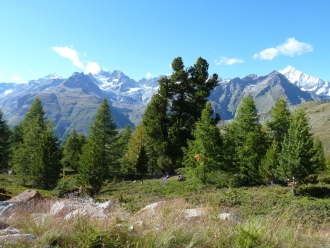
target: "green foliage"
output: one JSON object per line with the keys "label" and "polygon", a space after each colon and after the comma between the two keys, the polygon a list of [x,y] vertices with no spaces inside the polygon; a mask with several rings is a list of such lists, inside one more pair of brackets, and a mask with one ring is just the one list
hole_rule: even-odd
{"label": "green foliage", "polygon": [[290,126],[290,122],[291,114],[287,106],[286,100],[282,97],[280,98],[279,98],[271,113],[271,120],[266,122],[266,126],[270,127],[271,133],[271,138],[276,140],[280,148],[281,148],[281,144],[283,141],[285,134],[287,133]]}
{"label": "green foliage", "polygon": [[12,140],[14,141],[12,150],[13,152],[12,161],[11,161],[13,169],[17,175],[18,183],[21,185],[29,185],[43,189],[50,189],[56,186],[57,180],[59,179],[61,166],[60,162],[61,156],[60,144],[58,139],[54,134],[52,123],[47,121],[40,99],[36,98],[24,119],[21,126],[17,126],[13,133]]}
{"label": "green foliage", "polygon": [[123,157],[122,172],[122,173],[127,174],[135,174],[137,169],[136,167],[138,160],[142,147],[145,147],[146,143],[145,138],[145,127],[141,124],[137,126],[129,141],[128,140],[127,148]]}
{"label": "green foliage", "polygon": [[230,171],[238,174],[242,185],[255,185],[260,183],[259,171],[259,167],[261,160],[265,154],[267,146],[265,134],[262,130],[257,114],[253,98],[243,98],[242,102],[238,109],[235,117],[231,124],[227,127],[224,138],[225,146],[225,159]]}
{"label": "green foliage", "polygon": [[67,176],[59,180],[57,185],[55,189],[54,189],[52,193],[57,196],[60,197],[64,197],[65,195],[66,194],[74,191],[78,189],[77,185],[76,176],[77,175],[70,175],[72,176]]}
{"label": "green foliage", "polygon": [[126,153],[128,146],[128,144],[131,138],[132,134],[132,128],[128,125],[127,125],[122,133],[120,133],[117,139],[115,149],[117,150],[116,155],[117,156],[116,160],[118,164],[117,166],[122,170],[122,169],[125,165],[125,163],[124,154]]}
{"label": "green foliage", "polygon": [[103,181],[111,175],[115,175],[119,170],[113,165],[116,157],[115,153],[116,151],[115,147],[117,134],[115,123],[111,114],[110,106],[105,98],[102,102],[100,107],[96,114],[95,119],[90,129],[90,134],[85,145],[83,147],[79,165],[77,182],[79,186],[82,186],[85,192],[89,187],[89,193],[93,195],[97,194],[101,188]]}
{"label": "green foliage", "polygon": [[218,77],[215,73],[212,77],[209,77],[208,70],[209,64],[202,58],[198,58],[195,65],[185,69],[182,58],[178,57],[173,60],[172,64],[173,74],[169,77],[162,77],[159,81],[160,87],[157,94],[153,97],[147,108],[143,119],[143,123],[146,127],[146,132],[150,139],[151,145],[155,147],[155,156],[160,167],[166,170],[170,174],[174,174],[174,169],[182,166],[183,153],[182,148],[187,146],[187,140],[193,138],[191,133],[194,128],[196,122],[200,117],[203,109],[211,92],[217,84]]}
{"label": "green foliage", "polygon": [[67,135],[67,136],[62,145],[63,153],[63,157],[61,161],[63,168],[65,168],[69,167],[74,170],[77,171],[78,169],[79,161],[82,150],[83,145],[86,143],[86,138],[84,134],[78,134],[75,128]]}
{"label": "green foliage", "polygon": [[194,139],[189,141],[188,142],[188,148],[183,150],[185,154],[184,158],[183,163],[187,168],[192,170],[194,175],[202,182],[205,184],[209,180],[207,176],[212,174],[212,172],[218,171],[224,169],[223,163],[222,148],[222,138],[219,130],[217,126],[219,119],[218,115],[212,119],[213,111],[210,103],[207,103],[203,111],[200,119],[196,123],[196,127],[192,134]]}
{"label": "green foliage", "polygon": [[269,182],[269,181],[274,182],[274,179],[278,177],[279,159],[280,149],[278,144],[276,140],[274,139],[271,145],[268,149],[265,156],[264,157],[261,161],[261,164],[259,169],[260,171],[261,176],[263,177],[264,181]]}
{"label": "green foliage", "polygon": [[4,169],[8,169],[8,164],[10,152],[10,139],[11,133],[6,121],[3,118],[3,114],[1,108],[0,110],[0,171]]}
{"label": "green foliage", "polygon": [[316,173],[318,168],[317,159],[313,159],[315,153],[313,149],[313,142],[310,131],[307,117],[304,110],[300,108],[293,114],[290,123],[290,127],[287,134],[284,136],[284,140],[282,144],[282,149],[281,154],[279,159],[280,165],[280,174],[283,179],[294,177],[302,182],[308,175]]}
{"label": "green foliage", "polygon": [[140,150],[136,164],[136,170],[139,174],[143,175],[147,174],[148,170],[148,159],[146,150],[144,146],[142,146]]}
{"label": "green foliage", "polygon": [[311,162],[314,166],[313,172],[316,173],[318,173],[326,170],[326,161],[324,151],[324,149],[320,140],[316,135],[313,140],[313,146],[312,150],[313,156],[311,159]]}

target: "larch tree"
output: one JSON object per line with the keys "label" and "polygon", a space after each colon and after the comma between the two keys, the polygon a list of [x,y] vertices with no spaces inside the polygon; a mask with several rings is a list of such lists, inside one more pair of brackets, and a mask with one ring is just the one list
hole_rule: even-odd
{"label": "larch tree", "polygon": [[191,171],[194,176],[204,184],[208,181],[208,178],[212,172],[219,171],[224,169],[223,164],[223,152],[222,147],[223,143],[219,128],[218,129],[217,125],[220,120],[218,113],[213,118],[213,110],[210,103],[207,103],[204,109],[203,109],[201,118],[196,122],[196,126],[192,134],[194,139],[188,141],[188,147],[184,149],[184,157],[183,162],[187,169]]}
{"label": "larch tree", "polygon": [[13,169],[17,175],[18,181],[20,184],[33,186],[44,189],[50,189],[55,187],[60,175],[61,163],[60,165],[61,153],[60,144],[57,136],[55,136],[52,123],[47,121],[40,99],[37,97],[32,104],[23,121],[21,127],[17,128],[15,149],[13,152],[13,156],[12,161]]}
{"label": "larch tree", "polygon": [[83,147],[79,165],[77,183],[83,187],[84,192],[88,190],[91,195],[98,194],[105,179],[109,178],[110,175],[115,175],[118,170],[113,163],[114,161],[116,151],[115,146],[117,134],[116,125],[113,119],[108,101],[104,99],[95,116],[95,120],[90,128],[90,133],[86,143]]}
{"label": "larch tree", "polygon": [[245,97],[238,108],[235,118],[226,129],[224,138],[226,153],[225,159],[230,171],[237,173],[239,180],[242,185],[255,185],[260,183],[259,171],[259,167],[261,160],[265,154],[267,148],[265,135],[260,125],[254,101],[252,98]]}
{"label": "larch tree", "polygon": [[279,147],[281,148],[281,143],[283,142],[285,134],[287,133],[290,126],[290,122],[291,114],[287,106],[286,100],[282,97],[278,99],[278,100],[271,112],[271,120],[266,122],[266,126],[270,129],[271,133],[271,138],[276,140]]}
{"label": "larch tree", "polygon": [[290,127],[287,134],[285,135],[283,140],[281,152],[279,160],[280,164],[280,171],[282,178],[290,180],[294,177],[298,180],[304,180],[307,176],[316,172],[318,165],[313,160],[315,153],[313,146],[313,141],[309,126],[308,119],[304,110],[300,108],[293,114],[290,123]]}
{"label": "larch tree", "polygon": [[65,170],[66,168],[70,168],[77,172],[78,170],[80,157],[82,152],[82,148],[86,142],[86,138],[84,134],[80,134],[76,131],[75,127],[67,136],[62,145],[63,153],[63,157],[61,161],[63,168],[63,176],[65,176]]}
{"label": "larch tree", "polygon": [[11,133],[8,125],[6,120],[4,120],[3,114],[1,109],[0,111],[0,171],[6,169],[8,169],[8,165],[10,153],[10,139]]}

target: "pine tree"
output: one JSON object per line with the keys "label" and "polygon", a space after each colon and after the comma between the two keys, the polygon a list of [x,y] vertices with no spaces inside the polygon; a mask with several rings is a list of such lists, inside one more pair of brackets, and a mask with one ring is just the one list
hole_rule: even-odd
{"label": "pine tree", "polygon": [[127,150],[128,144],[132,134],[132,129],[128,124],[123,131],[124,132],[120,133],[117,139],[116,144],[115,146],[117,151],[116,154],[117,167],[119,167],[121,172],[122,172],[122,169],[125,165],[124,166],[125,162],[124,156]]}
{"label": "pine tree", "polygon": [[280,98],[279,98],[271,113],[271,120],[266,122],[266,125],[270,128],[271,132],[271,138],[276,140],[280,148],[281,148],[281,144],[283,141],[285,134],[287,133],[290,126],[290,122],[291,114],[287,106],[286,100],[282,97]]}
{"label": "pine tree", "polygon": [[137,161],[136,162],[136,170],[139,174],[143,175],[147,174],[148,170],[148,159],[146,150],[144,146],[142,146],[139,152]]}
{"label": "pine tree", "polygon": [[111,113],[110,107],[106,99],[104,99],[101,104],[101,105],[96,114],[95,119],[90,129],[90,133],[86,143],[83,148],[78,171],[78,176],[77,181],[79,185],[83,186],[84,192],[90,186],[89,193],[93,195],[97,194],[100,190],[105,179],[111,175],[115,175],[118,171],[113,165],[116,149],[115,148],[116,139],[117,135],[116,126]]}
{"label": "pine tree", "polygon": [[280,161],[280,172],[283,179],[287,179],[291,180],[293,176],[294,177],[299,180],[303,181],[307,176],[315,172],[315,164],[313,164],[312,159],[314,155],[313,148],[313,140],[312,140],[309,126],[307,117],[305,111],[301,108],[291,115],[290,127],[287,134],[284,136],[284,140],[282,144],[282,148],[279,163]]}
{"label": "pine tree", "polygon": [[220,134],[220,129],[216,126],[220,119],[219,115],[217,115],[212,119],[213,111],[210,103],[207,103],[203,111],[200,119],[196,123],[196,127],[193,133],[194,139],[188,141],[188,148],[183,150],[185,154],[183,162],[186,167],[191,170],[196,177],[204,184],[208,181],[208,175],[213,171],[218,171],[223,169],[222,142],[222,138]]}
{"label": "pine tree", "polygon": [[[83,145],[86,143],[86,138],[84,134],[80,134],[76,131],[75,127],[67,136],[62,145],[63,153],[63,157],[61,161],[64,170],[69,167],[77,172],[78,170],[79,161],[82,150]],[[65,172],[63,170],[63,177]]]}
{"label": "pine tree", "polygon": [[53,126],[49,121],[48,123],[40,100],[38,96],[32,104],[30,109],[22,122],[22,127],[18,126],[15,133],[16,137],[12,137],[15,142],[12,161],[14,171],[16,172],[19,184],[29,185],[44,189],[50,189],[55,186],[59,178],[61,165],[60,166],[61,152],[59,142],[57,137],[54,135]]}
{"label": "pine tree", "polygon": [[313,166],[312,170],[317,173],[320,172],[325,171],[326,169],[326,161],[324,151],[324,149],[320,140],[316,135],[313,140],[313,156],[311,160],[311,162]]}
{"label": "pine tree", "polygon": [[260,183],[259,171],[259,167],[261,160],[265,154],[267,148],[265,135],[262,130],[260,125],[253,98],[243,98],[243,99],[238,109],[235,117],[231,124],[227,127],[224,139],[225,143],[225,159],[230,171],[238,174],[241,184],[246,185],[254,185]]}
{"label": "pine tree", "polygon": [[274,139],[271,145],[268,149],[265,156],[264,157],[261,161],[261,164],[259,169],[261,175],[266,182],[270,182],[272,184],[276,178],[278,178],[279,159],[278,158],[281,150],[280,149],[277,141]]}
{"label": "pine tree", "polygon": [[208,62],[202,58],[198,58],[194,66],[185,69],[182,58],[178,57],[173,60],[172,64],[173,74],[169,77],[164,77],[159,80],[160,87],[158,92],[153,98],[149,104],[143,118],[143,123],[146,127],[146,131],[158,154],[158,163],[160,167],[164,169],[170,174],[174,174],[174,169],[182,166],[183,151],[182,148],[187,147],[187,140],[192,138],[192,131],[195,127],[195,123],[200,117],[211,91],[217,85],[218,77],[215,73],[210,78],[208,72]]}
{"label": "pine tree", "polygon": [[0,111],[0,171],[4,169],[8,169],[8,165],[10,152],[10,139],[11,133],[6,121],[3,118],[3,114],[1,110]]}

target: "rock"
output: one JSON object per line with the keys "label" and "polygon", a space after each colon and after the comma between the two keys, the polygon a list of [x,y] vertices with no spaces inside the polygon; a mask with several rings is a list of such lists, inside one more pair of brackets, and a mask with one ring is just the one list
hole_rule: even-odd
{"label": "rock", "polygon": [[146,211],[151,211],[151,212],[155,210],[156,207],[165,202],[155,202],[157,203],[153,203],[148,205],[140,210],[140,211],[144,211],[148,210]]}
{"label": "rock", "polygon": [[0,230],[0,236],[13,234],[17,234],[21,232],[17,229],[10,226],[9,225],[6,229],[2,230]]}
{"label": "rock", "polygon": [[184,211],[184,215],[186,216],[183,216],[187,219],[195,217],[200,217],[204,215],[205,215],[205,213],[203,209],[185,209]]}
{"label": "rock", "polygon": [[25,211],[23,210],[29,209],[30,205],[29,207],[28,203],[20,202],[0,202],[0,220],[5,220],[11,216],[16,211],[20,210]]}
{"label": "rock", "polygon": [[40,193],[34,190],[27,190],[22,193],[14,197],[9,200],[5,201],[8,202],[20,202],[29,203],[31,202],[36,203],[38,201],[44,200]]}
{"label": "rock", "polygon": [[235,214],[229,213],[220,213],[218,217],[222,220],[235,221],[240,223],[242,222],[239,217]]}
{"label": "rock", "polygon": [[14,244],[20,241],[22,241],[31,240],[35,238],[34,235],[30,234],[8,234],[10,235],[0,236],[0,243],[9,244]]}
{"label": "rock", "polygon": [[53,215],[65,215],[64,220],[69,220],[77,216],[89,216],[95,218],[104,218],[108,216],[111,211],[115,210],[115,205],[113,202],[109,201],[102,203],[97,203],[90,199],[85,199],[81,200],[77,199],[72,199],[64,201],[57,202],[51,207],[50,214]]}

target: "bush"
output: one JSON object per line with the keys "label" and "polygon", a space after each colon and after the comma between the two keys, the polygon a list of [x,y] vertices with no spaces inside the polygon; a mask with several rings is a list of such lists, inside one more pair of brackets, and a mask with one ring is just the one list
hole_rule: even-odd
{"label": "bush", "polygon": [[59,180],[59,181],[56,188],[53,190],[53,194],[59,197],[63,197],[66,194],[70,193],[76,190],[78,190],[78,188],[76,184],[76,176],[74,175],[70,176],[68,176]]}

